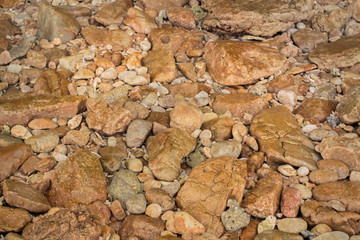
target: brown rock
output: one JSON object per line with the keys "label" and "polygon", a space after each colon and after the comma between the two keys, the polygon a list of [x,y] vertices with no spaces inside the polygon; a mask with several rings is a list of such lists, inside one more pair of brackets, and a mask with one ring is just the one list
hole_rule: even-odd
{"label": "brown rock", "polygon": [[35,170],[40,172],[43,173],[47,172],[53,169],[57,164],[57,162],[54,157],[46,157],[38,161],[34,167]]}
{"label": "brown rock", "polygon": [[246,160],[247,166],[248,173],[249,172],[255,172],[261,167],[265,160],[265,156],[263,152],[255,152]]}
{"label": "brown rock", "polygon": [[68,85],[70,82],[66,79],[64,74],[60,72],[52,70],[47,70],[39,76],[39,77],[34,85],[33,92],[34,95],[51,94],[58,96],[64,95],[68,95],[69,93],[68,89]]}
{"label": "brown rock", "polygon": [[99,225],[105,225],[109,224],[110,220],[111,214],[109,207],[104,203],[101,201],[98,200],[88,205],[87,206],[92,216],[94,223],[98,224]]}
{"label": "brown rock", "polygon": [[149,111],[146,107],[141,104],[136,102],[129,101],[125,103],[124,108],[127,109],[133,114],[135,120],[136,119],[144,119],[149,116]]}
{"label": "brown rock", "polygon": [[196,139],[191,136],[187,133],[175,128],[170,128],[166,130],[148,138],[146,145],[147,151],[149,152],[149,156],[148,165],[151,170],[156,178],[160,180],[169,181],[174,181],[179,174],[180,169],[181,159],[186,156],[195,149],[196,143]]}
{"label": "brown rock", "polygon": [[262,232],[256,236],[254,240],[274,240],[278,239],[295,240],[303,240],[303,237],[298,234],[290,233],[288,233],[275,229],[271,230],[267,230]]}
{"label": "brown rock", "polygon": [[312,51],[309,56],[309,60],[317,64],[319,68],[324,69],[330,70],[335,67],[339,68],[350,67],[355,64],[360,62],[360,36],[355,35],[351,37],[344,37],[332,43],[326,43],[320,45]]}
{"label": "brown rock", "polygon": [[344,137],[335,137],[329,136],[331,137],[324,137],[320,145],[319,146],[319,150],[321,154],[324,159],[328,159],[339,160],[343,162],[348,166],[350,170],[360,171],[360,138],[352,138],[352,139]]}
{"label": "brown rock", "polygon": [[208,93],[210,92],[211,88],[208,86],[202,83],[182,83],[178,84],[164,85],[169,90],[170,94],[174,95],[179,94],[189,98],[193,97],[199,93],[199,92],[204,91]]}
{"label": "brown rock", "polygon": [[4,82],[5,83],[12,84],[16,84],[19,80],[19,74],[15,73],[7,72],[0,72],[0,81]]}
{"label": "brown rock", "polygon": [[157,50],[159,51],[152,50],[142,61],[144,66],[148,68],[149,72],[152,82],[156,82],[167,83],[172,81],[176,78],[177,74],[177,70],[174,57],[170,50]]}
{"label": "brown rock", "polygon": [[[229,198],[235,198],[240,203],[241,203],[244,192],[246,180],[246,162],[230,157],[219,157],[209,159],[193,168],[193,169],[188,179],[178,193],[176,200],[177,205],[183,210],[187,212],[204,225],[208,232],[212,233],[217,236],[220,236],[224,231],[224,227],[220,220],[221,213],[225,210],[228,197]],[[221,181],[216,180],[220,177]]]}
{"label": "brown rock", "polygon": [[17,9],[21,8],[25,5],[25,1],[23,0],[1,0],[0,2],[0,6],[3,8],[8,8]]}
{"label": "brown rock", "polygon": [[25,209],[31,212],[38,213],[47,212],[51,207],[51,206],[46,197],[39,191],[33,188],[29,185],[22,182],[15,180],[9,179],[2,182],[3,195],[4,195],[6,201],[9,205]]}
{"label": "brown rock", "polygon": [[144,5],[146,10],[147,9],[166,10],[172,7],[183,7],[186,3],[187,5],[188,0],[141,0],[140,3]]}
{"label": "brown rock", "polygon": [[224,118],[216,118],[206,122],[203,124],[202,129],[208,129],[211,131],[212,135],[212,139],[217,142],[227,140],[232,137],[232,128],[235,123],[231,118],[227,117],[222,117]]}
{"label": "brown rock", "polygon": [[283,106],[279,106],[264,110],[254,118],[250,128],[250,132],[252,136],[256,137],[260,146],[260,150],[266,154],[268,163],[288,163],[291,165],[299,167],[304,166],[308,167],[311,171],[317,169],[315,161],[319,159],[319,157],[314,150],[314,145],[303,133],[296,120],[287,108]]}
{"label": "brown rock", "polygon": [[26,210],[22,209],[0,206],[0,232],[18,232],[22,230],[31,220],[31,216]]}
{"label": "brown rock", "polygon": [[[23,142],[22,140],[6,134],[2,133],[0,133],[0,148],[2,147],[6,147],[12,145],[18,144],[22,144]],[[0,178],[1,180],[1,176]]]}
{"label": "brown rock", "polygon": [[150,33],[152,29],[157,28],[157,25],[154,19],[147,14],[147,13],[140,10],[136,8],[130,8],[127,12],[126,18],[124,21],[125,24],[129,26],[133,29],[138,33],[150,34],[148,33]]}
{"label": "brown rock", "polygon": [[179,101],[175,106],[173,110],[171,111],[170,116],[170,127],[175,128],[177,128],[188,133],[194,132],[193,131],[201,128],[203,121],[203,115],[200,109],[195,105],[189,102],[185,101]]}
{"label": "brown rock", "polygon": [[42,53],[31,50],[27,52],[27,57],[25,61],[25,63],[29,66],[31,66],[37,68],[45,68],[47,63],[47,59],[46,58]]}
{"label": "brown rock", "polygon": [[319,169],[321,170],[316,170],[311,172],[309,175],[310,181],[316,184],[320,184],[328,182],[334,182],[338,180],[338,176],[336,172],[326,169]]}
{"label": "brown rock", "polygon": [[118,25],[122,24],[128,9],[133,6],[133,4],[131,0],[118,0],[106,5],[100,9],[100,11],[95,14],[95,20],[100,23],[106,26],[114,24]]}
{"label": "brown rock", "polygon": [[347,165],[343,162],[339,160],[327,159],[323,160],[321,160],[317,162],[318,169],[325,169],[333,171],[337,173],[339,180],[344,179],[349,176],[349,169]]}
{"label": "brown rock", "polygon": [[197,80],[197,76],[196,69],[194,64],[190,62],[184,62],[182,63],[178,63],[177,66],[180,72],[187,78],[195,82]]}
{"label": "brown rock", "polygon": [[120,221],[124,219],[127,216],[119,200],[114,200],[111,204],[110,209],[115,218]]}
{"label": "brown rock", "polygon": [[349,7],[350,10],[353,18],[357,21],[360,21],[360,1],[358,0],[354,0],[356,1],[353,1]]}
{"label": "brown rock", "polygon": [[254,240],[257,234],[257,227],[260,222],[257,220],[251,220],[248,226],[246,226],[243,230],[240,235],[240,240]]}
{"label": "brown rock", "polygon": [[281,90],[289,90],[293,91],[298,95],[304,95],[307,93],[310,86],[302,81],[302,77],[300,75],[294,76],[290,74],[286,73],[276,77],[271,81],[267,87],[268,92],[271,93],[277,93]]}
{"label": "brown rock", "polygon": [[41,160],[36,156],[31,156],[23,163],[20,169],[21,173],[27,176],[28,176],[34,172],[36,171],[35,168],[36,164]]}
{"label": "brown rock", "polygon": [[336,114],[342,122],[346,123],[347,124],[352,124],[356,123],[360,121],[360,87],[355,87],[357,88],[350,89],[345,95],[336,108]]}
{"label": "brown rock", "polygon": [[147,200],[150,204],[155,203],[160,205],[163,212],[173,209],[175,205],[175,202],[172,196],[166,191],[162,189],[158,188],[152,188],[148,190],[147,190],[145,194],[145,196]]}
{"label": "brown rock", "polygon": [[294,43],[304,52],[308,52],[313,49],[318,45],[320,44],[327,43],[328,41],[328,37],[326,33],[304,29],[303,30],[299,30],[295,32],[292,36]]}
{"label": "brown rock", "polygon": [[[12,23],[11,18],[9,14],[2,14],[0,17],[0,36],[2,36],[6,37],[7,35],[12,36],[13,36],[16,34],[21,34],[21,31],[19,27]],[[1,2],[11,2],[11,4],[16,3],[16,1],[11,1],[4,0],[0,1],[0,5],[1,7]],[[6,8],[5,6],[4,8]]]}
{"label": "brown rock", "polygon": [[289,218],[293,218],[297,216],[301,202],[301,192],[299,189],[295,188],[288,187],[284,187],[282,192],[281,199],[281,211],[284,215],[285,217]]}
{"label": "brown rock", "polygon": [[[332,11],[327,11],[323,13],[318,13],[312,17],[311,21],[312,25],[312,28],[316,30],[317,31],[324,32],[328,32],[329,34],[329,39],[331,39],[331,33],[335,33],[341,31],[342,28],[344,28],[350,17],[350,14],[346,9],[342,8],[338,8],[334,9],[330,10]],[[340,33],[340,37],[342,34]]]}
{"label": "brown rock", "polygon": [[248,42],[222,41],[214,41],[206,44],[204,57],[210,74],[211,74],[215,81],[221,84],[228,85],[244,85],[257,82],[260,78],[269,76],[279,71],[284,71],[286,67],[287,63],[286,57],[278,52],[277,50],[264,43]]}
{"label": "brown rock", "polygon": [[75,130],[69,130],[71,131],[67,132],[65,136],[63,137],[62,142],[64,144],[76,145],[80,147],[80,148],[85,146],[88,142],[90,137],[89,134],[83,131]]}
{"label": "brown rock", "polygon": [[295,110],[294,114],[299,114],[303,116],[305,121],[308,121],[313,124],[317,124],[321,122],[324,122],[329,115],[334,111],[338,103],[336,101],[319,99],[309,98],[311,99],[307,99]]}
{"label": "brown rock", "polygon": [[277,211],[280,201],[280,195],[282,188],[282,179],[281,175],[275,172],[271,172],[263,178],[259,180],[254,189],[250,190],[245,197],[242,205],[247,212],[253,216],[261,218],[265,218],[269,215],[273,215]]}
{"label": "brown rock", "polygon": [[145,140],[149,134],[152,128],[152,123],[148,121],[144,120],[140,120],[136,119],[138,120],[133,120],[130,124],[127,130],[126,137],[126,143],[128,147],[141,147]]}
{"label": "brown rock", "polygon": [[161,232],[165,229],[165,223],[161,220],[157,218],[152,218],[148,216],[144,215],[130,215],[125,218],[125,219],[122,224],[120,229],[119,232],[121,239],[126,239],[130,237],[137,237],[138,239],[145,240],[152,240],[159,236],[160,236]]}
{"label": "brown rock", "polygon": [[51,151],[58,145],[59,141],[59,137],[56,133],[52,132],[44,132],[39,135],[33,136],[26,139],[24,143],[29,144],[34,152],[44,152],[46,153]]}
{"label": "brown rock", "polygon": [[168,111],[164,112],[151,112],[147,118],[146,120],[151,122],[155,123],[155,122],[160,124],[166,127],[170,127],[170,112]]}
{"label": "brown rock", "polygon": [[50,119],[46,118],[36,118],[29,122],[28,127],[32,129],[41,129],[39,130],[46,129],[50,129],[58,127],[57,123],[56,123]]}
{"label": "brown rock", "polygon": [[33,155],[33,153],[30,146],[25,144],[15,144],[17,145],[12,145],[0,148],[0,166],[1,164],[0,173],[0,182],[4,180],[13,174],[29,157]]}
{"label": "brown rock", "polygon": [[167,15],[169,20],[174,26],[181,27],[188,29],[196,29],[197,17],[188,9],[181,7],[172,7],[174,8],[169,8],[167,11]]}
{"label": "brown rock", "polygon": [[51,186],[47,196],[53,207],[54,206],[68,206],[73,203],[89,204],[97,200],[105,201],[107,197],[107,187],[105,177],[98,157],[88,151],[83,150],[78,152],[64,161],[58,164],[54,176],[51,180]]}

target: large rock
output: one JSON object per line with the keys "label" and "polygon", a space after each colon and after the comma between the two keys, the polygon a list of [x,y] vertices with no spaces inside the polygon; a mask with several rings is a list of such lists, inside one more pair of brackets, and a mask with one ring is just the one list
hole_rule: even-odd
{"label": "large rock", "polygon": [[164,49],[160,50],[154,50],[149,53],[142,61],[144,66],[148,68],[151,79],[154,82],[168,83],[173,81],[176,78],[177,74],[177,70],[174,57],[171,51],[169,50]]}
{"label": "large rock", "polygon": [[232,198],[236,199],[238,203],[241,203],[244,192],[246,181],[247,171],[245,162],[231,157],[220,157],[209,159],[195,167],[192,171],[188,179],[178,193],[176,200],[177,205],[183,210],[187,212],[204,225],[207,231],[216,235],[219,236],[224,232],[224,227],[220,219],[221,213],[225,210],[228,198]]}
{"label": "large rock", "polygon": [[360,87],[356,87],[347,91],[343,99],[341,100],[336,109],[336,114],[342,122],[346,123],[347,124],[352,124],[356,123],[360,121]]}
{"label": "large rock", "polygon": [[95,20],[100,23],[106,26],[114,24],[119,25],[121,25],[126,15],[127,9],[128,9],[133,6],[133,4],[131,0],[118,0],[106,5],[100,9],[100,11],[95,14]]}
{"label": "large rock", "polygon": [[265,43],[231,41],[214,41],[206,44],[205,49],[205,56],[204,56],[209,72],[216,82],[226,85],[244,85],[257,82],[260,78],[269,76],[279,71],[285,71],[287,64],[287,60],[285,56],[279,53],[279,51],[271,47]]}
{"label": "large rock", "polygon": [[27,211],[23,209],[0,206],[0,232],[11,232],[9,231],[17,232],[21,231],[31,220],[31,215]]}
{"label": "large rock", "polygon": [[5,125],[13,126],[19,124],[26,124],[30,122],[33,118],[60,118],[69,119],[75,116],[79,112],[83,111],[85,108],[85,101],[86,97],[82,96],[72,96],[68,95],[64,96],[44,95],[34,96],[36,97],[27,96],[21,97],[13,99],[14,98],[0,98],[0,126]]}
{"label": "large rock", "polygon": [[55,173],[51,180],[51,186],[47,196],[52,205],[61,207],[68,206],[73,203],[89,204],[97,200],[105,201],[107,197],[107,186],[105,177],[98,157],[86,150],[81,150],[66,160],[58,164],[55,170]]}
{"label": "large rock", "polygon": [[319,68],[329,70],[333,68],[341,68],[350,67],[360,62],[360,35],[356,35],[351,37],[344,37],[332,43],[326,43],[320,45],[312,51],[309,56],[310,61],[311,61],[318,65]]}
{"label": "large rock", "polygon": [[3,194],[7,203],[12,206],[13,206],[25,209],[31,212],[38,213],[47,212],[51,207],[50,203],[44,195],[39,191],[29,185],[22,182],[16,180],[8,179],[2,183]]}
{"label": "large rock", "polygon": [[156,178],[160,180],[168,181],[172,181],[176,179],[179,175],[181,162],[182,158],[187,156],[191,152],[195,149],[196,143],[196,139],[191,136],[187,133],[178,129],[174,128],[170,128],[166,130],[148,138],[146,145],[149,155],[148,165],[151,170]]}
{"label": "large rock", "polygon": [[33,88],[33,95],[52,94],[58,96],[64,95],[68,95],[69,94],[68,87],[69,82],[66,78],[65,73],[66,75],[66,70],[65,72],[61,72],[53,70],[50,69],[42,73],[36,81]]}
{"label": "large rock", "polygon": [[264,98],[252,94],[242,93],[238,93],[236,94],[222,94],[217,96],[214,101],[212,106],[215,113],[220,114],[224,113],[226,111],[230,111],[233,117],[241,118],[244,117],[244,114],[249,114],[253,116],[257,115],[261,111],[269,107],[268,101]]}
{"label": "large rock", "polygon": [[351,138],[332,136],[324,137],[320,145],[319,146],[319,150],[321,154],[324,159],[330,159],[339,160],[343,162],[348,166],[350,170],[360,171],[360,138]]}
{"label": "large rock", "polygon": [[51,41],[55,38],[60,38],[64,44],[65,43],[75,38],[76,35],[80,32],[81,28],[80,24],[76,21],[74,17],[59,8],[55,7],[44,2],[40,3],[40,8],[38,16],[38,26],[45,38]]}
{"label": "large rock", "polygon": [[160,236],[161,232],[165,229],[165,223],[161,220],[157,218],[153,218],[145,215],[128,215],[122,223],[119,233],[121,237],[121,239],[127,239],[131,237],[137,237],[138,239],[145,240],[152,240],[159,236]]}
{"label": "large rock", "polygon": [[17,145],[12,145],[5,147],[0,148],[0,166],[1,164],[0,173],[0,182],[4,180],[13,174],[29,157],[33,155],[32,149],[31,149],[30,145],[22,144],[15,144]]}
{"label": "large rock", "polygon": [[254,189],[253,189],[247,193],[244,199],[242,206],[245,210],[247,212],[253,216],[260,218],[265,218],[269,215],[274,215],[277,210],[279,206],[280,200],[280,195],[282,188],[282,176],[278,173],[274,172],[270,172],[257,183]]}
{"label": "large rock", "polygon": [[136,8],[130,8],[127,12],[126,17],[124,21],[125,24],[129,26],[133,29],[138,33],[150,34],[148,33],[150,33],[152,29],[157,28],[157,25],[154,19],[149,15],[147,13]]}
{"label": "large rock", "polygon": [[264,0],[253,1],[241,0],[236,1],[228,0],[201,0],[203,7],[210,12],[203,22],[202,27],[207,30],[212,30],[224,33],[236,34],[243,33],[259,36],[272,36],[279,32],[285,31],[296,23],[301,21],[307,18],[313,6],[313,1],[299,0],[287,0],[283,1],[271,0],[272,1]]}
{"label": "large rock", "polygon": [[308,121],[313,124],[317,124],[320,122],[324,122],[330,115],[335,109],[338,103],[336,101],[320,99],[308,98],[310,99],[307,99],[296,109],[295,114],[299,114],[303,116],[305,121]]}
{"label": "large rock", "polygon": [[288,163],[294,166],[300,167],[301,166],[305,166],[312,170],[316,170],[316,161],[320,158],[314,150],[314,145],[303,133],[299,125],[294,117],[286,107],[282,106],[278,106],[263,111],[255,117],[250,127],[250,131],[251,135],[256,137],[260,146],[260,151],[265,152],[267,158],[267,162],[272,163]]}

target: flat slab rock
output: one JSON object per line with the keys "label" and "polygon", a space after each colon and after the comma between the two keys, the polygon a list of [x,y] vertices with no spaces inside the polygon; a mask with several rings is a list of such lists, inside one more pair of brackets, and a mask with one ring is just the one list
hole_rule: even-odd
{"label": "flat slab rock", "polygon": [[232,198],[236,199],[238,203],[241,203],[244,192],[246,182],[247,170],[245,162],[231,157],[220,157],[209,159],[195,167],[192,171],[188,179],[178,193],[176,200],[177,205],[184,211],[188,212],[188,213],[205,226],[207,232],[213,233],[214,235],[219,236],[224,232],[224,227],[220,219],[221,213],[225,210],[228,198]]}
{"label": "flat slab rock", "polygon": [[205,53],[204,57],[208,67],[209,72],[216,82],[226,85],[243,85],[257,82],[261,78],[270,76],[279,71],[285,71],[287,64],[287,60],[285,56],[279,53],[278,49],[271,48],[267,43],[231,41],[214,41],[206,44],[204,49]]}
{"label": "flat slab rock", "polygon": [[255,117],[250,127],[250,133],[257,139],[260,146],[260,151],[265,152],[267,158],[267,162],[272,163],[287,163],[296,167],[305,166],[312,170],[317,170],[316,162],[319,158],[318,154],[315,152],[313,143],[303,133],[295,118],[287,108],[283,106],[279,106],[264,110]]}
{"label": "flat slab rock", "polygon": [[161,232],[165,229],[165,223],[161,220],[157,218],[153,218],[145,215],[128,215],[122,223],[119,233],[121,237],[121,239],[127,239],[131,237],[136,237],[139,239],[147,240],[151,240],[155,238],[160,236]]}
{"label": "flat slab rock", "polygon": [[31,216],[28,211],[27,211],[23,209],[0,206],[0,232],[11,232],[9,231],[17,232],[23,229],[31,220]]}
{"label": "flat slab rock", "polygon": [[297,0],[285,0],[281,1],[273,0],[257,0],[255,1],[239,0],[234,1],[230,0],[201,0],[202,6],[209,12],[202,24],[203,28],[209,31],[215,31],[223,33],[234,34],[245,33],[257,36],[272,36],[281,31],[285,31],[296,23],[306,19],[313,7],[313,1]]}
{"label": "flat slab rock", "polygon": [[346,92],[346,93],[343,99],[341,100],[336,109],[336,114],[341,121],[347,124],[352,124],[356,123],[360,121],[360,87],[355,87],[350,89]]}

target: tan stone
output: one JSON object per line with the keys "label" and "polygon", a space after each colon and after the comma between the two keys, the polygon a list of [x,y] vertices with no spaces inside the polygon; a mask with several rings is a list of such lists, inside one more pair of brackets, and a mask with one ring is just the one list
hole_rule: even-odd
{"label": "tan stone", "polygon": [[25,1],[23,0],[1,0],[0,2],[0,6],[3,8],[8,8],[17,9],[21,8],[25,5]]}
{"label": "tan stone", "polygon": [[106,5],[100,9],[100,11],[95,14],[95,20],[100,23],[106,26],[114,24],[118,25],[122,24],[126,14],[127,9],[128,9],[133,6],[133,4],[131,0],[118,0]]}
{"label": "tan stone", "polygon": [[201,111],[198,107],[191,103],[186,101],[179,101],[175,106],[173,110],[171,111],[170,116],[170,127],[177,128],[181,130],[189,133],[193,132],[193,131],[201,128],[203,121],[203,115]]}
{"label": "tan stone", "polygon": [[293,75],[289,73],[285,73],[277,76],[268,84],[267,89],[269,93],[277,93],[281,90],[289,90],[293,91],[298,95],[305,95],[308,91],[310,86],[302,81],[302,77],[300,75],[294,76]]}
{"label": "tan stone", "polygon": [[50,119],[46,118],[37,118],[29,122],[28,127],[32,129],[50,129],[58,127],[57,123],[56,123]]}
{"label": "tan stone", "polygon": [[152,188],[148,190],[147,190],[145,194],[145,196],[147,200],[150,204],[155,203],[160,205],[163,212],[164,211],[165,211],[173,209],[175,205],[175,202],[172,196],[166,191],[160,188]]}
{"label": "tan stone", "polygon": [[147,9],[166,10],[171,7],[181,7],[185,5],[188,1],[189,0],[141,0],[140,2],[144,5],[146,9]]}
{"label": "tan stone", "polygon": [[65,75],[66,71],[65,72],[61,72],[52,70],[47,70],[38,77],[40,78],[37,79],[33,89],[34,95],[49,94],[53,94],[59,96],[64,95],[68,95],[69,93],[68,88],[68,84],[71,83],[67,80]]}
{"label": "tan stone", "polygon": [[349,167],[343,162],[339,160],[328,159],[324,159],[317,162],[317,165],[319,169],[327,169],[333,171],[337,173],[339,179],[344,179],[349,176]]}
{"label": "tan stone", "polygon": [[138,239],[147,240],[152,240],[159,236],[160,236],[161,232],[165,229],[165,223],[161,220],[156,218],[152,218],[148,216],[144,215],[128,215],[122,223],[119,233],[121,237],[121,239],[127,239],[131,237],[137,237]]}
{"label": "tan stone", "polygon": [[149,69],[149,72],[152,82],[156,82],[167,83],[172,81],[176,78],[177,74],[177,70],[174,57],[170,50],[152,50],[142,61],[143,65]]}
{"label": "tan stone", "polygon": [[257,235],[254,240],[272,240],[278,239],[295,240],[303,240],[303,237],[298,234],[290,233],[288,233],[275,229],[271,230],[264,231]]}
{"label": "tan stone", "polygon": [[167,15],[170,22],[174,25],[178,27],[182,27],[188,29],[196,29],[197,17],[188,9],[181,7],[172,7],[167,10]]}
{"label": "tan stone", "polygon": [[130,8],[127,12],[126,19],[125,17],[124,23],[129,26],[133,29],[138,33],[150,34],[148,33],[150,33],[152,29],[157,28],[157,25],[154,19],[147,14],[147,13],[140,10],[136,8]]}
{"label": "tan stone", "polygon": [[165,86],[169,91],[170,93],[171,94],[175,96],[177,94],[183,95],[185,97],[189,97],[189,98],[193,97],[202,91],[209,93],[211,89],[210,87],[202,83],[182,83],[178,84],[165,85]]}
{"label": "tan stone", "polygon": [[320,184],[328,182],[334,182],[338,180],[338,176],[336,172],[326,169],[318,169],[320,170],[311,171],[309,175],[310,181],[316,184]]}
{"label": "tan stone", "polygon": [[342,122],[346,123],[347,124],[352,124],[356,123],[360,121],[360,87],[356,87],[354,88],[349,90],[345,95],[336,108],[336,114]]}
{"label": "tan stone", "polygon": [[292,36],[294,43],[304,52],[308,52],[313,49],[318,45],[320,44],[327,43],[328,41],[328,37],[326,33],[305,29],[303,30],[299,30],[295,32]]}
{"label": "tan stone", "polygon": [[206,122],[203,124],[202,129],[208,129],[211,131],[212,139],[218,142],[219,141],[223,141],[227,140],[232,137],[232,127],[234,126],[235,122],[229,117],[224,117],[222,118],[216,118]]}
{"label": "tan stone", "polygon": [[193,217],[189,214],[187,212],[181,211],[177,211],[167,220],[166,225],[166,229],[174,233],[178,233],[182,235],[189,235],[200,234],[204,232],[205,232],[205,227]]}
{"label": "tan stone", "polygon": [[307,99],[295,110],[294,114],[299,114],[303,116],[305,121],[308,121],[313,124],[317,124],[326,120],[335,109],[338,103],[336,101],[320,99],[316,99],[310,98],[311,99]]}
{"label": "tan stone", "polygon": [[23,209],[0,206],[0,232],[18,232],[22,230],[31,220],[31,216],[27,211]]}

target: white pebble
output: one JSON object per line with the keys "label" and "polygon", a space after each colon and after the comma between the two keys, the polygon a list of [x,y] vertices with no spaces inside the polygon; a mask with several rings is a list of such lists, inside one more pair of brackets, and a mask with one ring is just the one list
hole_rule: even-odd
{"label": "white pebble", "polygon": [[306,166],[302,166],[298,168],[297,171],[298,176],[303,177],[303,176],[307,176],[309,174],[309,170]]}

